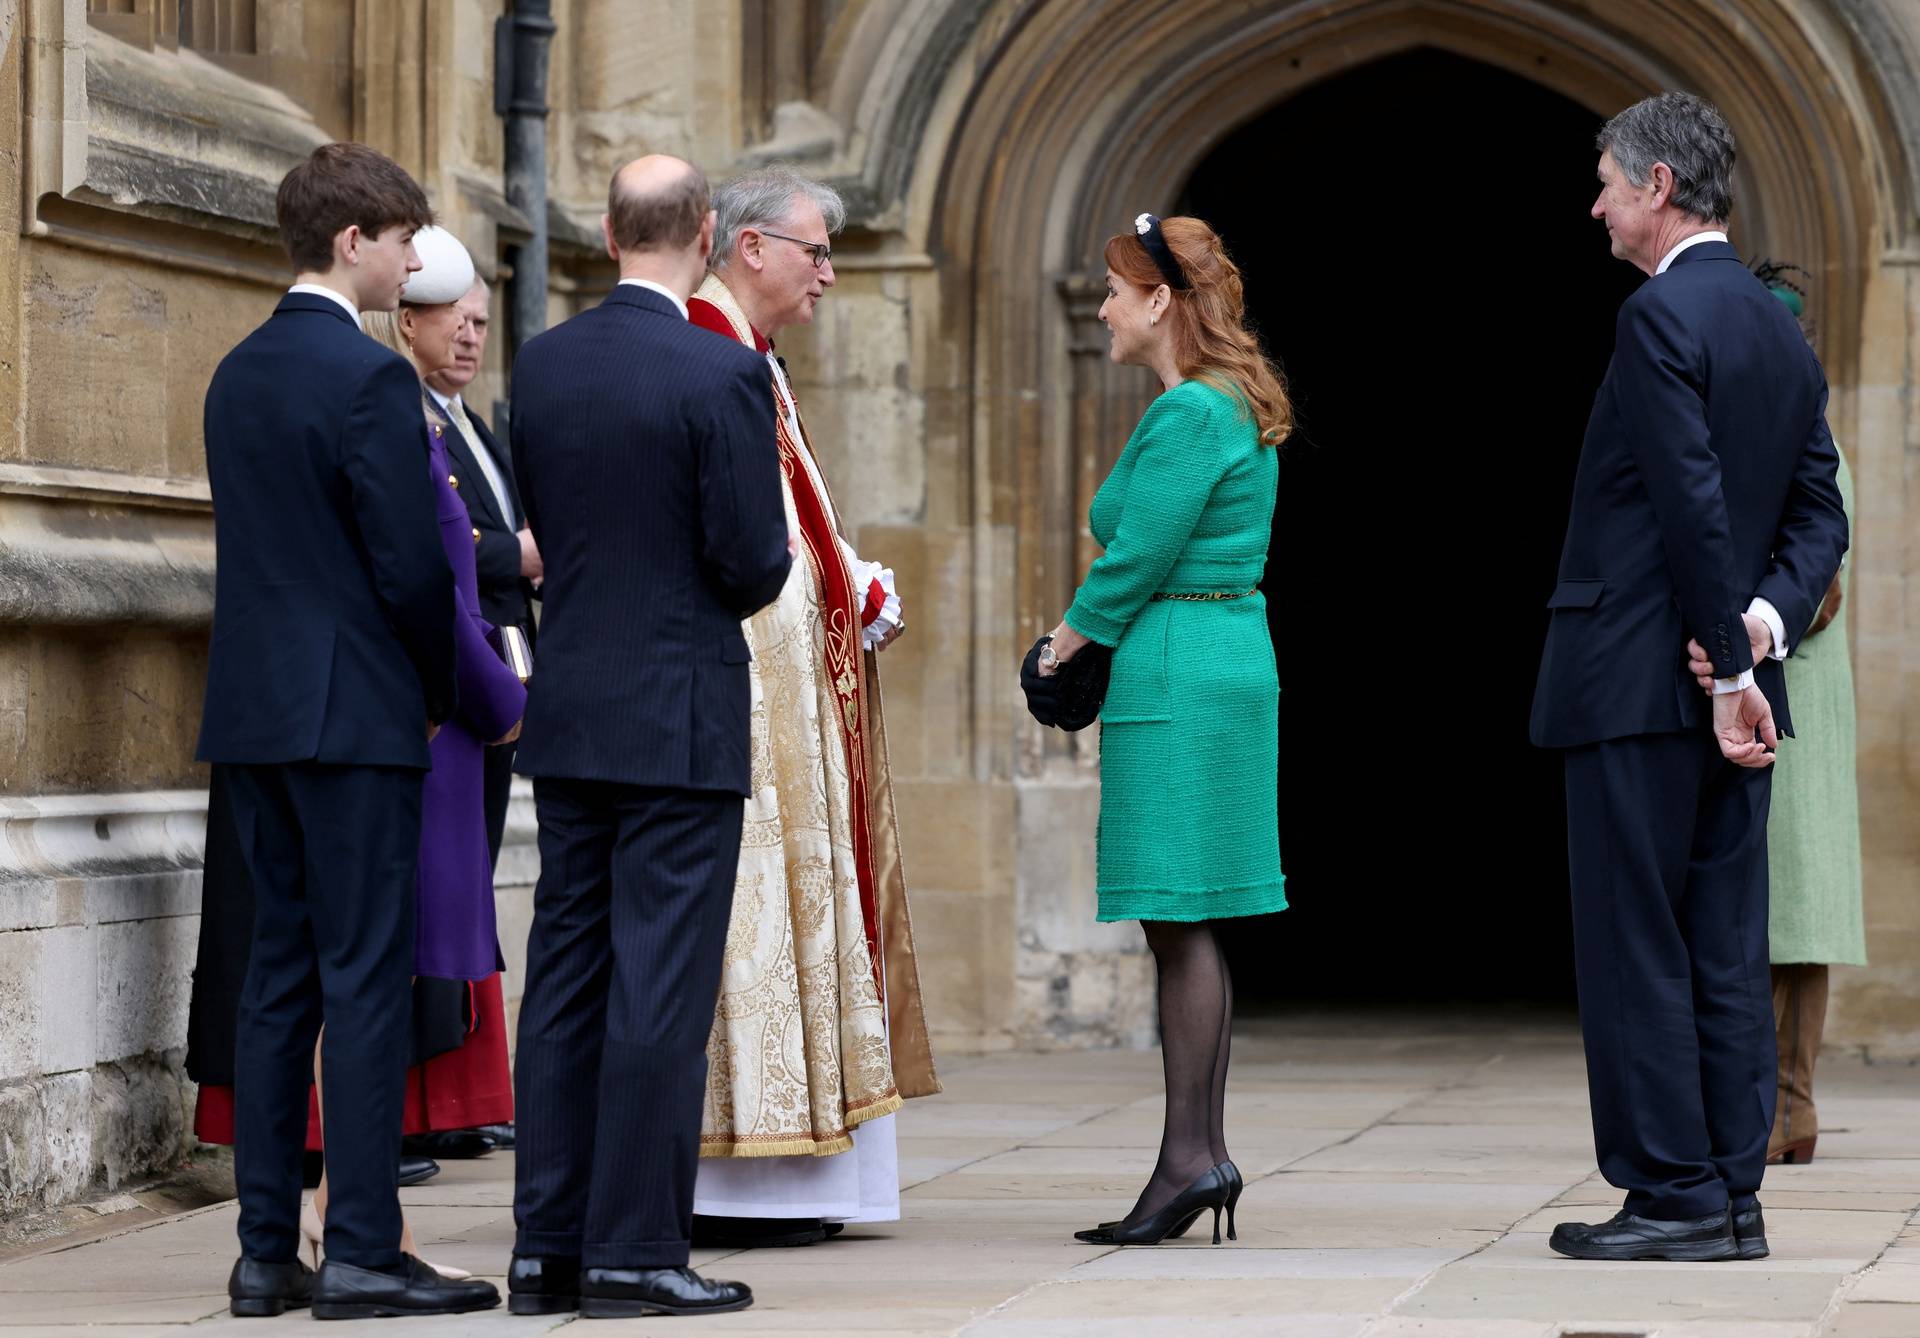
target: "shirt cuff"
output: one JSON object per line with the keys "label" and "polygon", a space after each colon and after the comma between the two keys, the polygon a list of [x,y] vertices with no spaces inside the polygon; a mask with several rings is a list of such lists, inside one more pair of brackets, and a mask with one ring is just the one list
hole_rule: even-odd
{"label": "shirt cuff", "polygon": [[1713,695],[1729,695],[1741,692],[1755,685],[1754,672],[1750,669],[1742,672],[1737,678],[1726,679],[1716,678],[1713,684]]}
{"label": "shirt cuff", "polygon": [[1787,638],[1783,618],[1769,600],[1756,596],[1749,606],[1748,613],[1761,619],[1769,628],[1772,638],[1772,649],[1769,654],[1769,659],[1784,660],[1788,654]]}

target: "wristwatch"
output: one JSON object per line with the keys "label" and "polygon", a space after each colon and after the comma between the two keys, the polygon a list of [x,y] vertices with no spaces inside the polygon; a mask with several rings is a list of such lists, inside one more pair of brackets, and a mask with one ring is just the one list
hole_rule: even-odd
{"label": "wristwatch", "polygon": [[1038,660],[1040,667],[1047,669],[1053,669],[1057,667],[1059,660],[1049,639],[1041,648]]}

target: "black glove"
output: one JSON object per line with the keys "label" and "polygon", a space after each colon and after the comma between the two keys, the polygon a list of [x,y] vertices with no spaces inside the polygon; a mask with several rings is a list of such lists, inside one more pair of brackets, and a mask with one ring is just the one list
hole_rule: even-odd
{"label": "black glove", "polygon": [[1042,648],[1051,643],[1051,635],[1040,637],[1026,655],[1020,671],[1020,680],[1030,713],[1036,721],[1049,728],[1058,727],[1060,703],[1059,676],[1043,676],[1039,670],[1039,657]]}
{"label": "black glove", "polygon": [[1039,723],[1072,732],[1085,728],[1098,718],[1108,687],[1113,649],[1091,641],[1069,660],[1061,663],[1053,676],[1044,677],[1039,674],[1039,651],[1051,641],[1051,635],[1040,637],[1023,662],[1021,678],[1030,712]]}

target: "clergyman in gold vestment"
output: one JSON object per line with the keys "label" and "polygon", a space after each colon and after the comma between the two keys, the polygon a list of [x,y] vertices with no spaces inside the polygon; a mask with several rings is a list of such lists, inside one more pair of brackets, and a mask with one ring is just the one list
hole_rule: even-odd
{"label": "clergyman in gold vestment", "polygon": [[718,190],[713,272],[688,306],[694,323],[760,350],[768,359],[769,405],[779,440],[790,532],[801,539],[800,557],[779,599],[743,624],[751,652],[752,770],[722,985],[709,1050],[709,1075],[695,1208],[695,1241],[730,1246],[812,1243],[847,1223],[897,1220],[899,1184],[893,1117],[905,1098],[938,1092],[919,990],[888,767],[876,658],[905,628],[891,571],[862,560],[847,542],[770,335],[811,320],[814,305],[834,279],[828,238],[844,221],[844,207],[831,189],[776,166],[739,177]]}

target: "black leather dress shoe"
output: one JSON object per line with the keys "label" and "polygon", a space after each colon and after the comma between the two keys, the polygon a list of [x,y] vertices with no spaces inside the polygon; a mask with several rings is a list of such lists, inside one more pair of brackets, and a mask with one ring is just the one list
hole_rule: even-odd
{"label": "black leather dress shoe", "polygon": [[299,1258],[287,1263],[275,1263],[253,1260],[242,1256],[235,1264],[229,1280],[230,1314],[242,1317],[278,1316],[289,1309],[305,1308],[310,1302],[314,1283],[314,1272]]}
{"label": "black leather dress shoe", "polygon": [[315,1318],[328,1320],[463,1313],[497,1307],[501,1299],[492,1283],[476,1279],[454,1281],[446,1278],[415,1256],[404,1256],[401,1271],[390,1273],[360,1268],[326,1259],[313,1286],[312,1312]]}
{"label": "black leather dress shoe", "polygon": [[822,1220],[815,1218],[748,1218],[695,1214],[692,1219],[691,1244],[701,1248],[741,1249],[809,1246],[826,1239],[828,1233]]}
{"label": "black leather dress shoe", "polygon": [[1672,1221],[1641,1218],[1624,1211],[1601,1224],[1563,1223],[1555,1228],[1549,1240],[1550,1249],[1570,1258],[1620,1261],[1627,1260],[1713,1261],[1737,1259],[1730,1214],[1725,1210],[1705,1217]]}
{"label": "black leather dress shoe", "polygon": [[497,1148],[504,1150],[514,1149],[516,1142],[516,1129],[514,1123],[505,1123],[477,1126],[472,1131],[486,1136],[493,1140]]}
{"label": "black leather dress shoe", "polygon": [[1767,1258],[1770,1250],[1766,1237],[1764,1219],[1760,1205],[1756,1202],[1750,1208],[1732,1214],[1732,1223],[1738,1259],[1747,1260]]}
{"label": "black leather dress shoe", "polygon": [[421,1184],[431,1179],[439,1173],[441,1168],[438,1163],[429,1157],[413,1155],[403,1155],[399,1162],[397,1183],[401,1188]]}
{"label": "black leather dress shoe", "polygon": [[491,1153],[497,1146],[493,1139],[475,1130],[448,1130],[405,1136],[402,1144],[403,1154],[430,1159],[474,1159]]}
{"label": "black leather dress shoe", "polygon": [[579,1257],[516,1255],[512,1259],[508,1276],[509,1311],[517,1315],[538,1315],[563,1313],[578,1310],[580,1301],[580,1261]]}
{"label": "black leather dress shoe", "polygon": [[705,1279],[689,1267],[646,1269],[587,1268],[581,1275],[579,1315],[583,1318],[616,1318],[650,1314],[691,1315],[739,1311],[752,1305],[752,1290],[743,1283]]}

